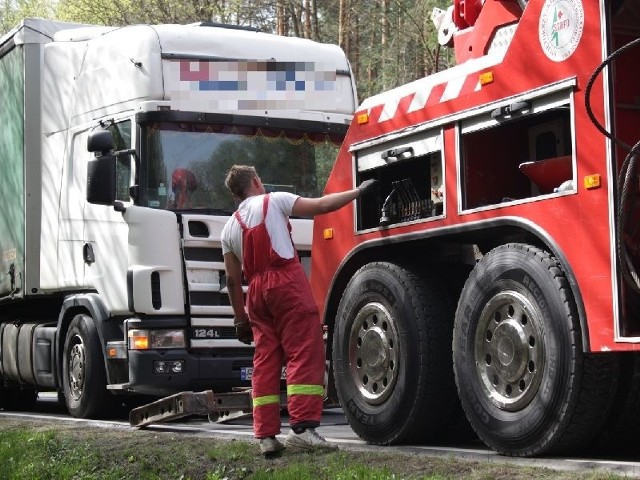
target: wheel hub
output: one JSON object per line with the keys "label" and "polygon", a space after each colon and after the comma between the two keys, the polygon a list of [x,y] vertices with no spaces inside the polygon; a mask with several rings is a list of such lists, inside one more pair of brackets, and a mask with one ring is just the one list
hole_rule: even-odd
{"label": "wheel hub", "polygon": [[84,383],[85,371],[85,352],[83,343],[80,341],[72,346],[69,352],[69,369],[68,371],[70,392],[74,399],[78,399],[81,397]]}
{"label": "wheel hub", "polygon": [[541,330],[543,319],[538,308],[523,295],[514,291],[505,291],[491,298],[487,303],[481,314],[475,339],[475,357],[477,374],[489,399],[499,408],[509,411],[514,411],[524,408],[534,397],[539,386],[545,368],[544,361],[544,346]]}
{"label": "wheel hub", "polygon": [[389,344],[384,332],[381,328],[375,326],[364,332],[362,339],[362,345],[361,349],[363,358],[366,363],[365,368],[369,373],[370,379],[375,380],[380,380],[384,377],[389,365]]}
{"label": "wheel hub", "polygon": [[487,349],[491,356],[499,361],[494,367],[500,371],[501,377],[510,382],[517,381],[524,371],[527,365],[528,358],[524,354],[527,350],[527,339],[523,328],[511,318],[499,324],[495,329],[493,341],[488,345]]}
{"label": "wheel hub", "polygon": [[393,317],[383,304],[373,302],[365,305],[358,313],[351,328],[349,339],[349,361],[351,376],[362,396],[371,404],[381,404],[390,394],[397,379],[397,355],[398,335]]}

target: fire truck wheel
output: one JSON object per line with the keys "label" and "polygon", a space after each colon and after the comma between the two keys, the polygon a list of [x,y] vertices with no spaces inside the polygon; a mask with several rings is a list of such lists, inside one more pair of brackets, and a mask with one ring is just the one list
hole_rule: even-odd
{"label": "fire truck wheel", "polygon": [[458,303],[453,338],[454,372],[461,403],[473,427],[484,442],[499,453],[516,456],[530,456],[570,451],[585,445],[593,439],[601,427],[611,403],[611,390],[615,386],[617,367],[611,356],[583,354],[577,308],[568,282],[558,261],[547,252],[525,244],[507,244],[494,249],[478,262],[465,284]]}
{"label": "fire truck wheel", "polygon": [[98,334],[92,318],[84,314],[79,314],[74,317],[70,324],[66,337],[63,354],[63,386],[68,410],[73,417],[80,418],[95,418],[104,417],[111,405],[111,396],[106,389],[106,373]]}
{"label": "fire truck wheel", "polygon": [[338,309],[333,342],[333,359],[335,380],[338,396],[350,425],[359,436],[368,442],[376,444],[392,444],[432,440],[438,437],[449,420],[456,400],[451,361],[451,341],[454,305],[442,281],[423,273],[419,276],[395,264],[379,262],[367,264],[355,273],[345,290]]}

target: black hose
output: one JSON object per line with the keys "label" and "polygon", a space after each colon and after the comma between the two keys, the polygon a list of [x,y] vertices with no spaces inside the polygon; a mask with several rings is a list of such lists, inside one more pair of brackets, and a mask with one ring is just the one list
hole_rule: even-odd
{"label": "black hose", "polygon": [[629,151],[621,166],[617,181],[618,195],[618,201],[616,209],[616,251],[621,269],[623,278],[636,293],[640,293],[640,277],[633,263],[625,241],[625,234],[632,209],[627,208],[630,194],[630,189],[637,172],[637,153],[640,149],[640,141],[632,147],[614,136],[601,125],[594,115],[590,104],[591,100],[591,91],[596,79],[605,67],[612,63],[614,59],[640,44],[640,37],[628,43],[614,52],[601,63],[591,76],[587,84],[585,92],[585,105],[589,118],[600,132],[619,146]]}
{"label": "black hose", "polygon": [[585,92],[585,104],[589,117],[598,130],[614,142],[628,150],[631,150],[630,146],[618,139],[605,129],[599,122],[594,115],[590,105],[591,90],[596,79],[602,70],[607,66],[617,57],[640,44],[640,38],[639,38],[632,41],[615,51],[600,64],[592,74],[587,84]]}
{"label": "black hose", "polygon": [[620,192],[620,201],[617,210],[617,219],[616,238],[617,253],[621,264],[623,277],[636,292],[640,294],[640,279],[628,251],[627,245],[625,241],[625,235],[627,228],[633,209],[628,207],[629,191],[636,176],[637,170],[637,152],[640,147],[640,141],[631,150],[622,166],[618,180],[618,188]]}

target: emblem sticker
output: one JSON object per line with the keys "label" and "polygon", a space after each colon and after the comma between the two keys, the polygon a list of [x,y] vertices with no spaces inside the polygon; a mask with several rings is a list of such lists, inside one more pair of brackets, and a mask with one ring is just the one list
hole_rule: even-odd
{"label": "emblem sticker", "polygon": [[560,62],[565,60],[573,54],[579,44],[584,28],[584,12],[581,0],[546,0],[542,9],[539,22],[539,40],[546,57],[555,62]]}

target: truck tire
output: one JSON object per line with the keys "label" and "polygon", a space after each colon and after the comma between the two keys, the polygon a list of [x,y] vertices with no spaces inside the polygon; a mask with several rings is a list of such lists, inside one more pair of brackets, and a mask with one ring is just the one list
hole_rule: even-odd
{"label": "truck tire", "polygon": [[611,389],[616,386],[618,367],[615,356],[583,353],[577,310],[568,282],[557,260],[544,250],[522,244],[507,244],[494,249],[478,262],[465,284],[458,303],[453,337],[454,367],[455,377],[461,403],[471,424],[478,435],[488,446],[505,455],[518,456],[565,453],[587,445],[599,432],[612,402]]}
{"label": "truck tire", "polygon": [[339,305],[333,339],[333,366],[338,397],[351,427],[365,441],[375,444],[392,444],[432,440],[439,436],[449,420],[455,396],[451,356],[451,341],[454,305],[442,283],[427,275],[419,276],[393,263],[370,263],[358,270],[348,284]]}
{"label": "truck tire", "polygon": [[63,385],[67,408],[72,416],[78,418],[100,418],[110,415],[112,403],[112,396],[106,389],[106,375],[103,357],[99,337],[92,318],[84,314],[77,314],[71,322],[66,337],[63,354]]}

